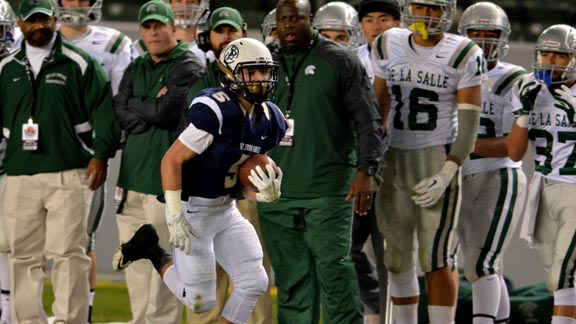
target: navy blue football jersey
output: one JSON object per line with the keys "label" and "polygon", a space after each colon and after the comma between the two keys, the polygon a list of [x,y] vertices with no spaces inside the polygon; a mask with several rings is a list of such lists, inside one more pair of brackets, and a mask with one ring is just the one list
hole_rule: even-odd
{"label": "navy blue football jersey", "polygon": [[255,106],[252,114],[246,116],[238,102],[238,98],[235,94],[224,88],[213,88],[203,90],[192,102],[187,114],[188,120],[188,128],[194,128],[193,132],[184,131],[179,138],[184,144],[193,142],[198,139],[186,138],[187,134],[209,138],[211,137],[211,141],[200,140],[199,143],[210,143],[205,147],[195,147],[190,149],[200,154],[184,164],[183,168],[182,189],[182,199],[186,200],[191,196],[211,198],[227,195],[236,196],[240,190],[240,183],[237,176],[240,165],[250,156],[256,154],[264,154],[279,143],[285,134],[287,127],[287,123],[282,113],[274,103],[267,101],[263,104]]}

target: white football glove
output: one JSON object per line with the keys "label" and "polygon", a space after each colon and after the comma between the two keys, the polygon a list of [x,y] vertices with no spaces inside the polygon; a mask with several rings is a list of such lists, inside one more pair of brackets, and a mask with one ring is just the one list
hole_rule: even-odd
{"label": "white football glove", "polygon": [[251,172],[248,178],[256,188],[258,191],[256,194],[256,200],[260,202],[270,203],[278,201],[281,195],[280,188],[283,174],[279,167],[277,168],[278,172],[277,174],[272,165],[269,162],[265,167],[268,173],[267,175],[260,166],[256,166]]}
{"label": "white football glove", "polygon": [[560,89],[556,89],[555,92],[558,96],[555,96],[556,101],[554,106],[560,109],[565,111],[568,117],[571,124],[570,126],[573,126],[575,122],[574,118],[575,116],[576,102],[576,98],[571,90],[566,85],[562,85]]}
{"label": "white football glove", "polygon": [[446,161],[440,171],[435,175],[421,181],[412,188],[416,195],[412,196],[412,200],[418,205],[424,208],[431,207],[435,205],[444,193],[458,169],[458,165],[452,161]]}
{"label": "white football glove", "polygon": [[198,233],[189,225],[182,213],[178,214],[168,215],[167,223],[169,232],[169,241],[171,245],[185,252],[185,254],[190,255],[191,251],[191,242],[190,235],[198,238]]}

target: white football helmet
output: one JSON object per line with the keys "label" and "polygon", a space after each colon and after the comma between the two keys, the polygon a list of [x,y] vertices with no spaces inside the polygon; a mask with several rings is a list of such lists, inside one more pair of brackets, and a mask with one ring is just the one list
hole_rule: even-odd
{"label": "white football helmet", "polygon": [[8,2],[4,0],[0,0],[0,25],[2,28],[2,32],[0,36],[0,56],[7,54],[11,50],[15,40],[14,37],[14,30],[16,22],[16,17],[14,12]]}
{"label": "white football helmet", "polygon": [[359,24],[358,13],[352,6],[346,3],[337,1],[328,3],[318,9],[314,16],[313,23],[314,27],[319,30],[329,29],[330,30],[341,30],[346,31],[350,38],[350,42],[346,45],[353,48],[358,46],[361,38],[361,30]]}
{"label": "white football helmet", "polygon": [[90,0],[90,6],[86,7],[64,8],[61,4],[61,0],[53,0],[55,10],[55,14],[57,17],[59,22],[63,24],[78,26],[82,26],[100,21],[102,14],[102,10],[103,0]]}
{"label": "white football helmet", "polygon": [[488,63],[492,63],[506,55],[508,51],[508,40],[511,29],[508,18],[504,10],[497,5],[489,2],[479,2],[467,8],[462,15],[459,23],[458,30],[461,35],[467,37],[470,30],[499,31],[500,35],[499,39],[485,38],[472,38],[482,49]]}
{"label": "white football helmet", "polygon": [[266,15],[262,22],[261,27],[261,34],[264,41],[266,44],[267,37],[270,37],[272,32],[276,29],[276,18],[275,20],[276,13],[276,9],[273,9]]}
{"label": "white football helmet", "polygon": [[266,100],[276,89],[278,77],[278,64],[274,61],[268,48],[260,41],[250,38],[241,38],[230,43],[224,48],[217,62],[218,65],[223,74],[222,82],[224,86],[233,92],[253,103],[260,103]]}
{"label": "white football helmet", "polygon": [[[399,0],[401,7],[401,19],[404,25],[414,31],[419,33],[418,28],[414,28],[418,23],[423,24],[428,35],[437,35],[449,31],[455,16],[456,10],[456,0]],[[438,18],[435,18],[427,16],[415,16],[412,12],[412,4],[417,4],[431,6],[437,6],[441,8],[442,12],[442,16]]]}
{"label": "white football helmet", "polygon": [[210,14],[209,5],[210,7],[210,0],[198,0],[196,4],[187,4],[183,6],[176,6],[172,5],[173,10],[175,19],[175,25],[179,28],[184,29],[206,23],[207,19]]}
{"label": "white football helmet", "polygon": [[[549,86],[552,84],[561,84],[576,78],[576,29],[567,25],[559,24],[547,28],[538,37],[535,47],[535,62],[533,65],[535,77],[544,82]],[[542,52],[564,53],[569,55],[570,59],[569,63],[565,66],[553,64],[545,64],[542,60]],[[560,77],[554,76],[561,72]]]}

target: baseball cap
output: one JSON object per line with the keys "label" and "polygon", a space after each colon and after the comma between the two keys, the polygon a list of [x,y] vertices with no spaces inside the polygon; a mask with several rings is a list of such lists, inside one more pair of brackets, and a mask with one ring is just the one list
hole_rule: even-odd
{"label": "baseball cap", "polygon": [[23,0],[20,4],[18,10],[18,14],[19,18],[23,20],[27,20],[31,16],[36,13],[40,13],[44,14],[48,16],[52,16],[54,12],[54,8],[51,0]]}
{"label": "baseball cap", "polygon": [[236,9],[229,7],[222,7],[213,11],[209,19],[207,29],[212,30],[221,25],[226,24],[232,26],[238,30],[242,30],[244,26],[245,22],[240,13]]}
{"label": "baseball cap", "polygon": [[174,16],[173,11],[170,5],[163,1],[159,0],[153,0],[144,4],[140,9],[138,18],[140,25],[146,22],[151,20],[155,20],[165,24],[169,22],[174,22]]}
{"label": "baseball cap", "polygon": [[391,15],[394,19],[399,20],[400,18],[400,9],[397,0],[363,0],[360,4],[358,8],[358,16],[361,21],[363,17],[369,13],[374,12],[383,12]]}

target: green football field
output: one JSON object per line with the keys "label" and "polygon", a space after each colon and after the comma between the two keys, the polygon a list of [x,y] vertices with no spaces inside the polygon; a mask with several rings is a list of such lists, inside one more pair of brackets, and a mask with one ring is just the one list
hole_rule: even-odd
{"label": "green football field", "polygon": [[[124,323],[131,319],[128,294],[125,283],[115,282],[107,282],[103,281],[96,284],[94,306],[92,318],[94,324],[103,323]],[[44,294],[43,298],[44,304],[44,308],[48,316],[52,316],[51,305],[53,301],[53,296],[51,284],[47,282],[44,288]],[[276,290],[274,287],[271,292],[274,302],[276,298]],[[185,314],[183,314],[183,319],[182,323],[186,323],[185,318]],[[274,312],[276,312],[275,305]]]}

